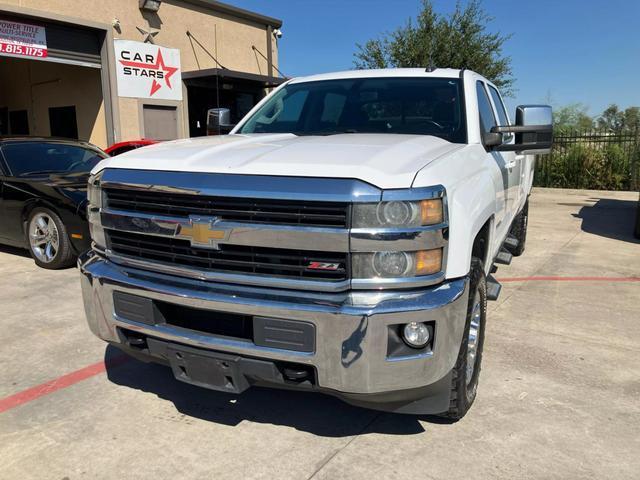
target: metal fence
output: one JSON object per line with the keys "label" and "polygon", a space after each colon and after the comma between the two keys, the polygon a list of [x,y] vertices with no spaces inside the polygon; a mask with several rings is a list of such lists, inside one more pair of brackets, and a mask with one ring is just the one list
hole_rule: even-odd
{"label": "metal fence", "polygon": [[557,132],[554,136],[554,144],[551,154],[537,156],[534,185],[546,187],[612,190],[640,190],[640,131],[624,132],[598,131],[591,130],[583,132]]}

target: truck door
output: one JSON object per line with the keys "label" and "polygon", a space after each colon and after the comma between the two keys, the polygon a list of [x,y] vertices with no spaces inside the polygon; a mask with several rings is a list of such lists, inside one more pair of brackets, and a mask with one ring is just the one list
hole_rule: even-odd
{"label": "truck door", "polygon": [[[524,179],[526,163],[526,156],[515,152],[503,152],[507,164],[509,181],[508,202],[507,208],[511,216],[510,223],[524,201],[523,197],[524,193]],[[499,124],[502,126],[510,125],[511,123],[501,97],[497,89],[491,85],[487,84],[488,89]],[[512,143],[515,141],[512,133],[504,139],[506,143]]]}
{"label": "truck door", "polygon": [[[510,198],[509,185],[511,181],[509,177],[512,167],[510,163],[512,160],[506,152],[500,152],[488,149],[487,154],[500,170],[501,178],[500,184],[496,184],[496,201],[497,209],[495,219],[495,225],[496,237],[500,242],[506,236],[511,221],[509,206]],[[479,111],[481,135],[489,133],[492,128],[497,125],[496,117],[492,105],[485,87],[484,82],[476,81],[477,102]]]}

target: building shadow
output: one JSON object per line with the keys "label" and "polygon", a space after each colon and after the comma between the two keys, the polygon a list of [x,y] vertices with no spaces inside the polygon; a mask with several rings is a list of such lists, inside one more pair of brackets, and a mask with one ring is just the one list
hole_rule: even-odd
{"label": "building shadow", "polygon": [[594,198],[595,204],[588,206],[583,206],[577,214],[573,214],[574,217],[582,219],[581,229],[585,232],[613,239],[634,243],[640,243],[639,239],[635,238],[634,233],[638,205],[638,201],[616,199]]}
{"label": "building shadow", "polygon": [[115,347],[108,346],[105,353],[107,377],[111,382],[153,394],[162,399],[172,402],[177,410],[184,415],[229,426],[236,426],[244,421],[285,426],[324,437],[344,437],[369,433],[380,433],[394,435],[416,435],[425,431],[419,420],[435,423],[451,423],[436,417],[393,414],[369,410],[349,405],[336,398],[318,393],[253,387],[238,395],[234,395],[198,387],[175,380],[170,367],[149,363],[145,363],[127,356]]}

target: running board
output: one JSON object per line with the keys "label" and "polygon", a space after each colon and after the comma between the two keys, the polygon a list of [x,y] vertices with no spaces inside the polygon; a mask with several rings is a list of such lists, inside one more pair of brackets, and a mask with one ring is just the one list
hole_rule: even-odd
{"label": "running board", "polygon": [[487,300],[493,301],[497,300],[500,294],[502,286],[492,275],[489,275],[486,280],[487,288]]}
{"label": "running board", "polygon": [[506,250],[501,250],[497,255],[495,259],[495,263],[508,265],[511,263],[513,256],[511,253]]}
{"label": "running board", "polygon": [[517,238],[511,235],[508,235],[503,244],[503,247],[510,251],[517,249],[519,242]]}

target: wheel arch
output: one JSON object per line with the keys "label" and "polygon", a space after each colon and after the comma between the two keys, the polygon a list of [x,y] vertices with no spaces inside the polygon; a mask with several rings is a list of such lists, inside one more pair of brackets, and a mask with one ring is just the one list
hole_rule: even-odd
{"label": "wheel arch", "polygon": [[473,241],[471,253],[471,257],[475,257],[479,259],[483,262],[485,273],[487,273],[491,266],[488,258],[489,256],[489,248],[491,244],[491,237],[493,229],[494,216],[489,217],[476,234]]}

